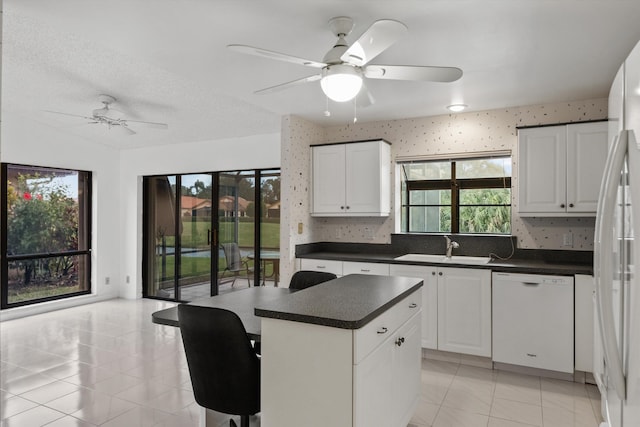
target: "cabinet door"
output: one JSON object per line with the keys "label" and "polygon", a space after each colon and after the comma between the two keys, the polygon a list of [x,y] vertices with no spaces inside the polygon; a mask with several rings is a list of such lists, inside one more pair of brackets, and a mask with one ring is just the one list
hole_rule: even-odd
{"label": "cabinet door", "polygon": [[393,374],[392,370],[394,353],[394,337],[390,336],[360,363],[354,366],[354,426],[359,427],[391,427],[394,413],[391,408],[395,400],[392,392]]}
{"label": "cabinet door", "polygon": [[438,268],[438,349],[448,351],[488,357],[491,357],[491,274],[490,270],[450,268]]}
{"label": "cabinet door", "polygon": [[595,215],[601,181],[607,156],[607,138],[608,126],[607,122],[573,124],[567,126],[567,213],[590,213]]}
{"label": "cabinet door", "polygon": [[388,188],[390,184],[390,162],[389,145],[381,141],[373,141],[369,142],[345,144],[345,174],[346,214],[361,214],[388,215],[390,210],[390,194]]}
{"label": "cabinet door", "polygon": [[574,305],[575,309],[575,369],[579,371],[589,372],[593,372],[594,360],[594,313],[593,294],[595,291],[595,284],[593,276],[587,275],[575,275],[575,301]]}
{"label": "cabinet door", "polygon": [[415,410],[420,392],[420,376],[415,373],[421,371],[420,328],[420,313],[413,317],[403,326],[399,329],[394,342],[392,386],[392,395],[395,415],[393,419],[397,424],[390,424],[388,425],[407,426]]}
{"label": "cabinet door", "polygon": [[422,348],[437,349],[438,339],[438,293],[437,268],[424,266],[402,265],[392,264],[390,267],[390,275],[395,276],[417,277],[423,280],[422,295],[421,343]]}
{"label": "cabinet door", "polygon": [[313,195],[312,193],[313,200],[312,213],[339,213],[345,211],[345,145],[339,144],[318,146],[312,148],[313,166],[313,175],[312,179]]}
{"label": "cabinet door", "polygon": [[519,130],[519,167],[518,172],[519,188],[519,204],[518,209],[521,214],[550,213],[564,213],[566,200],[566,126],[561,126],[524,129]]}

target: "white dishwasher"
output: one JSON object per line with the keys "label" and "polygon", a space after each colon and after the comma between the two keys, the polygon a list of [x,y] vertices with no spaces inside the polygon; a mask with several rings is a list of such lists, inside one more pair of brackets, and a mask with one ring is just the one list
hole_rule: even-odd
{"label": "white dishwasher", "polygon": [[574,373],[574,276],[555,276],[531,274],[515,274],[494,272],[492,276],[493,358],[494,362],[531,367],[567,373]]}

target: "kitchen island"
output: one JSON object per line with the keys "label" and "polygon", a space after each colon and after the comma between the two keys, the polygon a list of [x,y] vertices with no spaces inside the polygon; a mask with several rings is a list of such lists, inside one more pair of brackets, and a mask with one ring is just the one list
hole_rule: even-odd
{"label": "kitchen island", "polygon": [[262,318],[261,426],[266,427],[323,427],[327,426],[398,427],[407,425],[415,409],[419,394],[421,361],[420,326],[422,298],[421,293],[422,280],[412,278],[353,274],[345,276],[283,297],[256,307],[255,314]]}

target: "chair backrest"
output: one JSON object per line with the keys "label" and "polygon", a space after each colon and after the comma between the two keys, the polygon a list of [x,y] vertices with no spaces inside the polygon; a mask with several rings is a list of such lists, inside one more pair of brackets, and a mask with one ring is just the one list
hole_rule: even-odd
{"label": "chair backrest", "polygon": [[310,271],[303,271],[305,270],[294,273],[292,277],[290,283],[289,288],[299,290],[307,288],[337,278],[335,274],[326,272]]}
{"label": "chair backrest", "polygon": [[195,398],[199,405],[225,414],[242,415],[252,415],[260,411],[260,361],[250,342],[240,318],[233,312],[225,309],[181,304],[178,308],[179,323]]}
{"label": "chair backrest", "polygon": [[236,242],[231,242],[229,243],[222,243],[221,245],[223,249],[227,267],[228,270],[233,271],[238,271],[242,268],[240,248]]}

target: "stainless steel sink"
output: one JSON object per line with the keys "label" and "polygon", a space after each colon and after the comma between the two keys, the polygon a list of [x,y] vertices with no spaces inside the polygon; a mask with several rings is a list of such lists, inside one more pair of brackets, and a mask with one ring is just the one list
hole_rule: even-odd
{"label": "stainless steel sink", "polygon": [[395,260],[401,261],[422,262],[452,264],[466,264],[479,265],[486,264],[492,259],[489,257],[465,256],[453,256],[449,259],[443,255],[425,254],[407,254],[395,258]]}

